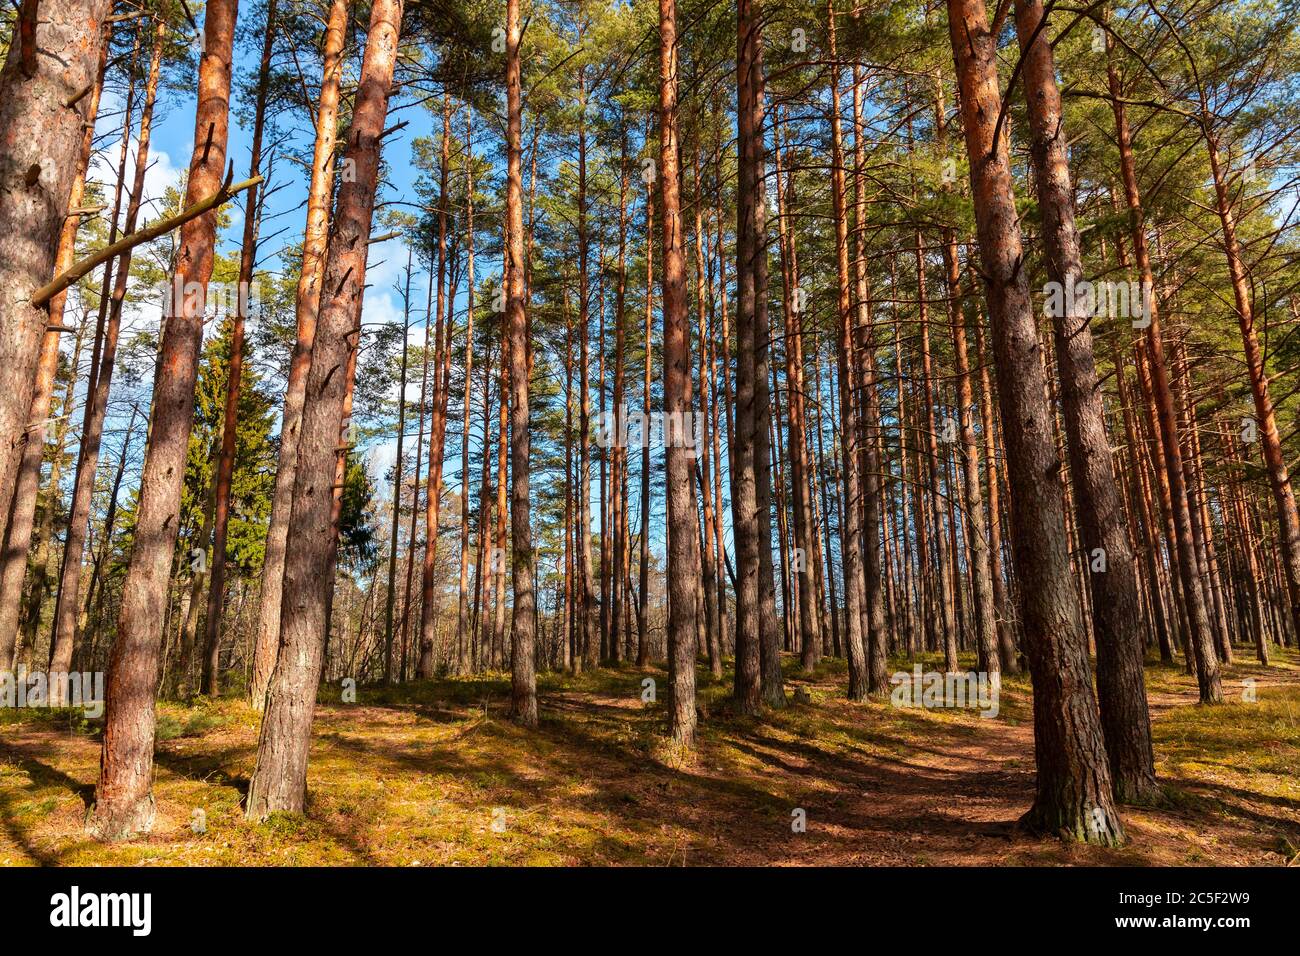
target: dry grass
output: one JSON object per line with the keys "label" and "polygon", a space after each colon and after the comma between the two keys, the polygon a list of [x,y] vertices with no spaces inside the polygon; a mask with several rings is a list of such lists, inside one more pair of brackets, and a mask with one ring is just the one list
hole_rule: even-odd
{"label": "dry grass", "polygon": [[[542,725],[530,733],[507,721],[508,683],[503,674],[489,679],[446,679],[396,691],[362,687],[355,705],[324,689],[316,720],[306,815],[245,824],[240,806],[254,762],[257,717],[239,700],[161,705],[155,791],[160,817],[150,838],[109,846],[88,841],[80,831],[98,769],[97,726],[63,713],[11,712],[0,719],[0,864],[146,865],[997,864],[1285,864],[1300,851],[1300,669],[1293,654],[1266,670],[1246,663],[1225,672],[1229,702],[1209,709],[1195,704],[1195,681],[1174,668],[1149,668],[1159,773],[1170,795],[1164,807],[1126,811],[1130,844],[1119,851],[1067,845],[1026,835],[1014,825],[1034,793],[1029,684],[1022,678],[1004,681],[999,718],[985,721],[973,711],[906,710],[882,700],[853,705],[843,699],[843,664],[829,660],[807,678],[789,661],[788,682],[806,687],[812,700],[757,718],[732,717],[726,704],[730,680],[714,684],[702,673],[699,753],[686,759],[664,746],[662,705],[641,703],[642,680],[650,675],[666,693],[663,671],[603,671],[576,678],[545,674],[540,681]],[[1256,679],[1256,702],[1240,700],[1245,678]],[[808,832],[792,833],[793,812],[804,810]],[[193,831],[200,810],[207,832]]]}

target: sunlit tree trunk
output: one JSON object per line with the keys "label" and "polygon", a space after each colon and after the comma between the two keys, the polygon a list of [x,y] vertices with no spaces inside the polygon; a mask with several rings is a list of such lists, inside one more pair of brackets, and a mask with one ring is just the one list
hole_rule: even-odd
{"label": "sunlit tree trunk", "polygon": [[507,0],[506,15],[507,161],[506,212],[507,227],[506,316],[508,331],[511,401],[511,504],[513,612],[511,634],[512,656],[512,717],[528,728],[538,723],[535,669],[535,606],[529,500],[530,463],[528,329],[527,304],[525,297],[525,271],[521,168],[521,32],[519,0]]}
{"label": "sunlit tree trunk", "polygon": [[344,421],[349,365],[358,343],[367,254],[378,180],[381,144],[401,29],[402,0],[377,0],[372,4],[365,52],[343,162],[356,175],[343,178],[337,199],[333,236],[322,276],[322,297],[306,392],[312,399],[305,406],[299,435],[292,518],[295,545],[287,555],[282,606],[281,645],[267,693],[255,767],[249,785],[245,814],[252,821],[262,820],[274,812],[302,812],[305,803],[311,728],[324,650],[332,576],[330,572],[338,539],[332,518],[337,447]]}
{"label": "sunlit tree trunk", "polygon": [[[22,592],[32,540],[41,468],[45,453],[46,426],[52,403],[60,355],[60,344],[67,294],[66,288],[51,299],[48,311],[48,325],[42,337],[30,410],[27,417],[26,435],[7,524],[3,524],[4,547],[0,563],[0,672],[17,664],[19,616],[23,609]],[[88,95],[88,118],[84,126],[77,169],[70,191],[53,267],[56,276],[72,265],[75,256],[81,206],[94,139],[94,125],[103,86],[109,43],[100,43],[99,63],[93,88]],[[56,426],[61,440],[69,410],[65,401],[63,422]],[[32,586],[42,601],[45,584],[43,578]],[[44,578],[44,561],[36,560],[36,577]],[[48,552],[48,535],[43,535],[37,547]],[[57,455],[52,466],[56,473],[62,469]],[[57,493],[58,481],[52,478],[51,487]],[[53,506],[46,508],[46,515],[53,515]]]}
{"label": "sunlit tree trunk", "polygon": [[[170,575],[179,525],[179,512],[203,329],[204,299],[214,263],[217,213],[214,209],[182,225],[176,273],[167,303],[149,434],[138,495],[134,543],[123,586],[117,628],[106,683],[108,705],[101,755],[101,775],[86,830],[98,839],[119,839],[152,829],[155,810],[151,790],[155,733],[155,696]],[[185,196],[187,206],[213,195],[221,185],[226,156],[232,47],[238,0],[210,0],[206,8],[203,51],[200,61],[194,143]]]}
{"label": "sunlit tree trunk", "polygon": [[948,0],[948,15],[971,178],[978,237],[992,325],[1002,418],[1019,424],[1004,434],[1012,489],[1013,541],[1027,654],[1033,679],[1037,794],[1025,821],[1035,829],[1107,846],[1124,841],[1124,832],[1113,803],[1109,770],[1092,688],[1087,643],[1066,549],[1063,492],[1058,475],[1061,465],[1054,442],[1035,318],[1022,264],[1023,253],[1005,130],[995,129],[1002,101],[998,78],[996,44],[983,0]]}
{"label": "sunlit tree trunk", "polygon": [[297,445],[322,291],[321,284],[329,236],[330,208],[333,195],[336,129],[338,121],[343,54],[346,42],[350,0],[331,0],[322,51],[322,78],[315,116],[315,142],[306,202],[307,215],[303,241],[302,264],[296,291],[296,336],[291,358],[282,413],[277,471],[265,551],[249,702],[259,711],[264,705],[266,691],[278,652],[285,558],[298,456]]}
{"label": "sunlit tree trunk", "polygon": [[1197,572],[1197,558],[1186,484],[1183,471],[1174,401],[1166,366],[1157,299],[1127,115],[1113,53],[1114,38],[1108,33],[1106,38],[1108,86],[1115,120],[1120,166],[1129,213],[1133,247],[1146,309],[1146,352],[1168,484],[1183,595],[1190,630],[1188,644],[1195,662],[1201,702],[1219,702],[1222,692],[1218,664],[1213,647],[1207,611]]}
{"label": "sunlit tree trunk", "polygon": [[42,0],[34,27],[33,48],[42,52],[31,65],[23,62],[23,43],[11,43],[0,79],[0,164],[4,178],[0,194],[0,334],[0,364],[11,387],[0,389],[0,521],[7,521],[25,441],[41,347],[51,316],[49,308],[30,305],[34,292],[51,280],[74,181],[82,168],[83,123],[93,122],[92,99],[97,82],[102,45],[108,42],[104,22],[111,11],[111,0]]}
{"label": "sunlit tree trunk", "polygon": [[[1143,646],[1137,570],[1129,544],[1121,495],[1114,473],[1101,390],[1093,352],[1092,317],[1075,299],[1075,308],[1066,308],[1062,297],[1062,308],[1050,308],[1076,512],[1091,592],[1097,660],[1097,693],[1115,797],[1123,803],[1148,803],[1158,796],[1143,667]],[[1031,132],[1030,153],[1035,172],[1048,274],[1064,287],[1070,288],[1085,280],[1080,242],[1074,219],[1073,195],[1060,99],[1042,0],[1015,0],[1015,19],[1024,59],[1024,78]]]}
{"label": "sunlit tree trunk", "polygon": [[662,286],[665,444],[667,493],[668,660],[670,686],[669,735],[678,746],[694,747],[696,726],[695,675],[697,632],[697,590],[700,568],[692,474],[695,451],[692,430],[686,425],[693,417],[690,338],[685,257],[685,228],[681,213],[677,112],[678,74],[676,0],[659,0],[660,78],[659,88],[660,182],[664,260]]}
{"label": "sunlit tree trunk", "polygon": [[[130,260],[130,250],[117,260],[116,283],[112,264],[105,265],[100,294],[90,377],[69,514],[69,519],[52,627],[50,669],[57,674],[70,668],[76,638],[84,553],[104,427],[120,329],[121,307],[119,291],[124,295]],[[118,238],[118,225],[124,189],[136,94],[136,64],[141,34],[137,30],[129,57],[129,77],[108,239],[110,244]],[[139,211],[139,188],[129,194],[127,232],[134,227],[132,208]],[[54,704],[62,704],[60,687],[52,694]],[[142,142],[148,147],[147,131],[142,121]],[[136,172],[137,186],[143,183],[143,174]]]}
{"label": "sunlit tree trunk", "polygon": [[[77,373],[87,332],[88,316],[84,315],[78,325],[67,367],[66,381],[60,403],[60,412],[55,428],[50,473],[46,484],[45,505],[37,535],[37,544],[32,556],[33,569],[22,611],[22,627],[19,644],[14,648],[14,666],[22,660],[24,648],[30,649],[34,647],[44,601],[47,596],[48,586],[57,569],[57,550],[53,547],[55,514],[61,493],[64,451],[69,431],[78,378]],[[0,659],[0,670],[6,665]]]}
{"label": "sunlit tree trunk", "polygon": [[789,170],[789,188],[783,187],[781,151],[779,145],[773,152],[776,178],[780,242],[785,270],[783,301],[785,309],[785,335],[788,441],[791,478],[798,598],[798,624],[800,659],[804,670],[811,673],[820,658],[822,638],[819,626],[820,592],[817,587],[814,573],[817,548],[812,539],[814,522],[810,500],[806,427],[807,423],[803,349],[804,310],[798,280],[797,252],[793,230],[787,226],[787,207],[795,201],[794,170]]}
{"label": "sunlit tree trunk", "polygon": [[1228,178],[1223,168],[1217,137],[1211,133],[1206,108],[1203,102],[1205,138],[1215,193],[1215,204],[1222,230],[1221,240],[1229,271],[1258,428],[1264,463],[1275,500],[1278,523],[1278,539],[1292,624],[1300,632],[1300,519],[1278,427],[1276,410],[1270,390],[1264,355],[1256,330],[1250,278],[1237,235],[1237,223],[1230,196]]}
{"label": "sunlit tree trunk", "polygon": [[[231,485],[234,472],[243,358],[244,329],[247,310],[253,295],[253,282],[261,217],[258,185],[253,185],[246,193],[243,237],[235,309],[232,319],[231,348],[221,446],[216,471],[213,548],[205,629],[205,651],[202,676],[202,692],[210,696],[218,696],[220,687],[220,652],[221,618],[225,594],[226,541],[230,513]],[[276,0],[268,0],[261,58],[256,89],[249,178],[259,174],[275,26]]]}

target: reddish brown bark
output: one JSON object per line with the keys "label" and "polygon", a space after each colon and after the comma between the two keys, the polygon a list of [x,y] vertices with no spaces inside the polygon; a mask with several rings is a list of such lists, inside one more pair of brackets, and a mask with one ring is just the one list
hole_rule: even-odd
{"label": "reddish brown bark", "polygon": [[948,15],[971,178],[980,250],[993,333],[1002,420],[1017,423],[1004,434],[1011,480],[1013,541],[1027,654],[1033,679],[1037,795],[1025,821],[1034,828],[1083,841],[1111,845],[1125,837],[1112,798],[1110,776],[1092,688],[1087,645],[1065,545],[1065,510],[1043,364],[1025,273],[1021,267],[1023,253],[1005,129],[994,131],[1002,102],[998,79],[996,47],[983,0],[948,0]]}
{"label": "reddish brown bark", "polygon": [[535,606],[529,496],[530,470],[528,323],[526,294],[521,165],[522,104],[520,47],[522,39],[519,0],[507,0],[506,14],[507,160],[506,216],[506,314],[510,372],[511,520],[513,612],[511,634],[512,666],[512,717],[526,727],[536,726],[538,720],[535,668]]}
{"label": "reddish brown bark", "polygon": [[[130,260],[130,249],[117,262],[116,282],[112,261],[105,264],[102,281],[83,424],[52,629],[50,660],[51,671],[65,672],[71,663],[76,634],[83,557],[103,432],[120,328],[121,305],[118,290],[124,295]],[[137,31],[130,56],[130,72],[108,238],[110,246],[117,239],[134,112],[137,80],[135,70],[140,38]],[[128,206],[138,209],[140,192],[137,188],[129,197]],[[136,184],[143,183],[142,165],[137,162]],[[133,217],[128,209],[127,231],[134,229]],[[147,146],[147,132],[142,121],[143,143]]]}
{"label": "reddish brown bark", "polygon": [[[466,140],[465,151],[466,191],[465,195],[467,246],[467,308],[464,367],[464,388],[462,414],[461,468],[460,563],[457,639],[457,651],[454,666],[457,673],[463,672],[468,663],[470,649],[466,646],[470,633],[467,614],[469,543],[469,451],[474,341],[475,281],[474,202],[472,111],[466,108]],[[487,449],[485,442],[482,452],[486,457]],[[484,402],[486,410],[487,398],[485,393]]]}
{"label": "reddish brown bark", "polygon": [[[59,500],[63,471],[64,450],[69,431],[77,381],[76,374],[67,374],[54,435],[50,474],[46,484],[45,503],[38,533],[38,542],[31,558],[32,574],[22,612],[23,621],[20,641],[14,650],[15,665],[22,660],[23,649],[34,647],[44,601],[47,596],[48,584],[57,570],[57,553],[54,547],[55,503]],[[87,332],[88,317],[84,316],[78,325],[68,365],[69,372],[78,368]]]}
{"label": "reddish brown bark", "polygon": [[[96,85],[104,35],[103,24],[111,9],[111,0],[44,0],[33,28],[31,44],[13,43],[0,76],[0,247],[0,363],[6,387],[0,388],[0,519],[6,524],[23,451],[41,347],[50,317],[49,309],[30,306],[31,295],[51,279],[74,180],[82,167],[83,124],[92,120],[90,95]],[[39,52],[31,71],[24,71],[23,49]]]}
{"label": "reddish brown bark", "polygon": [[308,752],[328,619],[328,604],[333,582],[330,572],[338,540],[332,510],[337,447],[344,418],[353,353],[357,350],[366,264],[379,171],[381,141],[398,52],[403,0],[377,0],[372,4],[367,39],[343,164],[356,174],[343,179],[337,200],[333,234],[322,278],[320,310],[306,392],[312,398],[304,409],[299,438],[292,518],[295,546],[286,556],[280,649],[267,693],[255,768],[250,781],[246,810],[249,820],[262,820],[275,811],[302,812],[306,797]]}
{"label": "reddish brown bark", "polygon": [[[1053,310],[1053,330],[1077,519],[1089,573],[1097,658],[1097,693],[1115,797],[1122,803],[1147,803],[1158,797],[1145,684],[1137,570],[1129,544],[1122,501],[1114,475],[1088,311],[1078,306]],[[1031,145],[1049,276],[1068,288],[1084,280],[1080,242],[1074,219],[1073,194],[1054,60],[1045,27],[1046,16],[1041,0],[1015,0],[1015,20],[1024,59],[1024,78],[1032,136]]]}
{"label": "reddish brown bark", "polygon": [[[247,308],[251,300],[261,212],[258,204],[259,188],[255,183],[246,193],[241,255],[235,309],[232,318],[231,346],[221,446],[217,464],[214,507],[213,550],[205,626],[205,651],[202,676],[202,693],[217,697],[220,689],[220,626],[225,593],[226,544],[230,510],[231,486],[234,470],[244,346],[244,332]],[[275,30],[276,0],[268,0],[255,104],[249,178],[259,175],[271,60]]]}
{"label": "reddish brown bark", "polygon": [[303,261],[296,292],[296,338],[291,358],[282,414],[279,455],[266,544],[249,702],[260,711],[278,652],[284,568],[297,463],[297,444],[321,296],[321,282],[328,240],[331,203],[335,171],[334,154],[340,96],[340,87],[350,0],[331,0],[322,53],[322,81],[315,115],[316,133],[307,199],[307,215],[303,241]]}
{"label": "reddish brown bark", "polygon": [[787,417],[795,547],[798,614],[799,649],[803,669],[811,673],[820,658],[822,640],[819,617],[821,600],[814,573],[817,548],[813,540],[814,522],[810,497],[805,382],[804,378],[803,335],[804,312],[798,274],[797,253],[793,231],[787,227],[787,208],[795,193],[793,168],[789,171],[790,184],[787,191],[783,186],[781,150],[779,144],[773,153],[777,186],[778,226],[784,273],[783,304],[785,309]]}
{"label": "reddish brown bark", "polygon": [[[156,692],[162,631],[179,522],[179,513],[203,327],[204,301],[214,262],[217,214],[214,209],[182,225],[175,280],[167,304],[147,447],[142,471],[133,548],[123,586],[117,630],[106,683],[108,705],[96,799],[87,823],[87,831],[98,839],[119,839],[151,829],[154,816],[152,783]],[[203,51],[200,61],[194,143],[187,184],[186,206],[213,195],[220,186],[225,167],[233,38],[238,0],[210,0],[206,10]]]}
{"label": "reddish brown bark", "polygon": [[[17,640],[23,581],[26,574],[34,524],[41,467],[45,451],[46,426],[52,402],[60,352],[59,348],[67,289],[54,295],[49,304],[49,325],[42,339],[26,435],[12,502],[4,532],[4,548],[0,561],[0,672],[16,663]],[[69,213],[64,219],[53,269],[56,275],[70,267],[75,257],[76,242],[81,216],[72,212],[81,206],[94,137],[94,121],[97,114],[107,60],[108,43],[100,44],[99,64],[94,87],[89,95],[88,118],[84,128],[78,169],[70,191],[67,206]]]}
{"label": "reddish brown bark", "polygon": [[1221,240],[1229,271],[1257,422],[1263,460],[1274,497],[1278,522],[1278,543],[1283,562],[1284,579],[1293,627],[1300,633],[1300,518],[1276,420],[1276,409],[1270,392],[1264,354],[1256,330],[1250,279],[1237,235],[1236,215],[1231,200],[1227,178],[1220,158],[1218,138],[1209,131],[1208,116],[1205,122],[1206,140],[1215,194],[1215,203],[1222,230]]}
{"label": "reddish brown bark", "polygon": [[687,303],[684,224],[681,212],[677,117],[678,60],[675,0],[659,0],[660,77],[659,90],[660,173],[664,260],[662,286],[663,318],[664,407],[666,456],[668,548],[668,657],[670,688],[669,735],[678,746],[694,747],[696,722],[695,687],[696,629],[698,612],[696,591],[700,570],[692,473],[695,451],[691,429],[684,424],[693,418],[690,336]]}
{"label": "reddish brown bark", "polygon": [[1166,366],[1158,305],[1126,109],[1112,50],[1114,40],[1108,32],[1106,40],[1108,83],[1114,117],[1125,196],[1128,207],[1133,248],[1147,310],[1146,353],[1164,460],[1183,596],[1190,632],[1187,642],[1195,662],[1201,701],[1207,703],[1221,701],[1222,693],[1218,665],[1213,648],[1207,611],[1197,572],[1198,563],[1181,454],[1174,402]]}
{"label": "reddish brown bark", "polygon": [[431,408],[425,523],[425,547],[421,576],[421,609],[419,635],[419,654],[415,673],[417,679],[427,679],[434,674],[436,611],[435,574],[439,532],[444,452],[446,441],[446,412],[449,387],[449,360],[452,319],[447,289],[448,183],[450,168],[450,99],[444,94],[439,183],[436,298],[433,399]]}

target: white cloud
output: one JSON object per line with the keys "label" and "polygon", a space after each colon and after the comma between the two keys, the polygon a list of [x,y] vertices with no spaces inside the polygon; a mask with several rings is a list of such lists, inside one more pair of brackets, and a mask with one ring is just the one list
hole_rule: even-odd
{"label": "white cloud", "polygon": [[[182,181],[183,171],[177,168],[167,152],[157,148],[151,143],[144,176],[143,201],[136,228],[158,217],[162,199],[167,189],[176,186]],[[90,167],[90,179],[104,187],[104,201],[109,208],[104,215],[112,211],[112,191],[116,183],[117,165],[121,158],[120,139],[117,144],[94,155]],[[138,139],[133,136],[130,143],[125,172],[122,204],[124,211],[129,200],[129,191],[134,183],[136,158],[138,151]]]}

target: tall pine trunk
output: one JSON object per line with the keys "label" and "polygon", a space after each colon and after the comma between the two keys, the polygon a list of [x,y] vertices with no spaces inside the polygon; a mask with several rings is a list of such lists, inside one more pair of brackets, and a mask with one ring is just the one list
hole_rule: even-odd
{"label": "tall pine trunk", "polygon": [[94,122],[90,109],[99,70],[101,46],[108,42],[104,22],[111,11],[111,0],[45,0],[40,5],[32,44],[40,52],[33,65],[23,63],[24,43],[11,43],[0,78],[0,167],[4,185],[0,190],[0,329],[0,364],[10,385],[0,390],[0,521],[7,521],[21,459],[24,454],[37,365],[50,316],[48,307],[31,305],[32,294],[51,280],[74,181],[82,168],[83,123]]}
{"label": "tall pine trunk", "polygon": [[841,422],[840,435],[845,503],[841,520],[840,532],[845,598],[846,642],[849,676],[848,696],[852,700],[864,700],[870,691],[870,676],[866,650],[869,635],[863,637],[863,627],[866,595],[863,559],[861,456],[859,452],[859,433],[853,412],[858,375],[855,354],[855,317],[851,304],[848,222],[845,191],[845,161],[840,114],[839,68],[836,62],[836,34],[834,1],[829,0],[827,9],[832,65],[831,94],[832,196],[835,224],[837,283],[838,378]]}
{"label": "tall pine trunk", "polygon": [[250,820],[262,820],[274,812],[302,812],[306,799],[308,751],[328,621],[328,605],[333,583],[331,570],[338,540],[332,517],[337,450],[344,418],[350,368],[358,343],[368,247],[379,174],[381,144],[401,32],[402,0],[377,0],[372,4],[367,40],[342,166],[355,175],[345,176],[339,190],[332,237],[322,277],[319,317],[306,393],[311,399],[304,409],[299,436],[292,519],[295,546],[287,555],[282,603],[281,647],[267,692],[255,767],[250,782],[245,812]]}
{"label": "tall pine trunk", "polygon": [[307,200],[307,215],[303,241],[302,266],[296,291],[296,338],[291,358],[281,420],[280,441],[276,478],[266,542],[250,694],[253,708],[261,710],[278,651],[285,561],[298,458],[297,447],[320,304],[335,171],[334,154],[344,51],[351,0],[331,0],[324,38],[321,85],[315,115],[315,140]]}
{"label": "tall pine trunk", "polygon": [[1207,106],[1202,102],[1203,123],[1215,195],[1215,204],[1222,230],[1221,240],[1229,271],[1253,401],[1255,406],[1263,461],[1274,497],[1278,522],[1278,545],[1283,561],[1283,571],[1292,624],[1300,633],[1300,519],[1276,419],[1276,410],[1270,390],[1264,355],[1256,330],[1250,279],[1237,236],[1236,214],[1233,208],[1226,174],[1220,156],[1218,138],[1211,133]]}
{"label": "tall pine trunk", "polygon": [[[251,299],[261,213],[258,202],[259,188],[255,183],[246,193],[244,225],[235,309],[232,319],[231,347],[221,446],[216,473],[212,559],[205,626],[205,651],[202,675],[202,692],[215,698],[219,693],[220,624],[225,592],[226,543],[231,501],[231,487],[235,464],[246,316]],[[276,0],[269,0],[266,10],[266,23],[255,97],[254,121],[249,178],[259,175],[275,24]]]}
{"label": "tall pine trunk", "polygon": [[[13,500],[3,532],[4,546],[0,561],[0,671],[16,666],[22,590],[32,541],[41,469],[45,454],[46,423],[52,403],[60,355],[59,347],[67,293],[66,288],[51,299],[48,311],[48,325],[42,338],[31,405],[27,420],[27,432],[15,485]],[[105,42],[100,45],[99,63],[93,88],[88,95],[88,118],[84,126],[77,169],[67,201],[68,215],[64,217],[53,268],[56,276],[73,264],[81,215],[75,212],[81,205],[94,139],[94,127],[104,80],[109,44]],[[38,576],[44,571],[43,562],[37,561]],[[38,547],[48,551],[47,536]],[[50,487],[57,489],[59,484],[55,480]],[[53,469],[59,470],[58,458]],[[44,581],[38,585],[43,593]]]}
{"label": "tall pine trunk", "polygon": [[[83,559],[109,395],[114,371],[122,308],[132,253],[129,249],[116,261],[116,275],[111,264],[106,264],[103,275],[89,381],[63,557],[52,627],[50,670],[57,673],[66,672],[71,664],[77,629]],[[121,144],[108,238],[110,244],[117,239],[137,82],[135,71],[140,35],[137,30],[130,58],[131,77],[128,83]],[[140,203],[143,180],[141,169],[147,166],[149,133],[153,102],[150,98],[142,119],[134,185],[128,199],[126,233],[133,230]],[[54,703],[62,705],[61,688],[53,693]],[[156,93],[156,72],[151,75],[150,85]]]}
{"label": "tall pine trunk", "polygon": [[1013,541],[1027,654],[1033,679],[1037,794],[1025,821],[1035,829],[1091,843],[1113,845],[1125,839],[1113,802],[1109,769],[1092,687],[1087,644],[1067,553],[1063,491],[1036,322],[1022,265],[1023,253],[1005,130],[995,130],[1002,102],[998,79],[996,46],[983,0],[948,0],[948,15],[971,178],[979,244],[993,332],[1002,419],[1018,423],[1004,434],[1011,480]]}
{"label": "tall pine trunk", "polygon": [[660,136],[660,171],[664,262],[662,283],[664,392],[663,401],[667,492],[668,658],[671,699],[669,709],[669,735],[681,747],[694,747],[696,726],[695,671],[698,608],[697,595],[700,567],[692,473],[696,450],[691,429],[685,424],[693,418],[690,336],[687,302],[684,222],[681,212],[677,112],[678,70],[676,0],[659,0],[660,76],[659,130]]}
{"label": "tall pine trunk", "polygon": [[528,321],[525,285],[525,243],[522,202],[522,104],[520,47],[522,39],[519,0],[507,0],[506,15],[507,161],[506,216],[506,314],[510,377],[510,442],[511,470],[510,481],[511,563],[513,599],[511,633],[512,717],[526,727],[535,727],[538,719],[535,667],[535,604],[529,498],[530,464]]}
{"label": "tall pine trunk", "polygon": [[[106,682],[107,710],[101,757],[101,775],[86,830],[97,839],[119,839],[151,830],[155,812],[151,790],[156,723],[155,702],[163,628],[179,520],[179,514],[203,328],[204,302],[215,259],[217,213],[214,209],[181,226],[177,268],[167,302],[149,433],[138,496],[134,545],[123,585],[117,629]],[[186,191],[186,206],[213,195],[221,185],[226,156],[233,38],[238,0],[210,0],[205,15],[203,52],[200,61],[194,143]]]}
{"label": "tall pine trunk", "polygon": [[[1089,573],[1097,660],[1097,693],[1115,797],[1123,803],[1147,803],[1158,797],[1143,667],[1144,651],[1136,564],[1130,548],[1121,494],[1114,475],[1111,449],[1093,350],[1092,316],[1073,295],[1071,308],[1050,309],[1077,518]],[[1080,242],[1074,219],[1073,195],[1054,59],[1046,28],[1046,15],[1041,0],[1015,0],[1015,19],[1024,59],[1024,79],[1031,133],[1030,153],[1035,172],[1048,275],[1067,289],[1085,280]]]}
{"label": "tall pine trunk", "polygon": [[1157,298],[1127,114],[1113,52],[1114,40],[1108,32],[1106,40],[1108,85],[1115,122],[1121,173],[1129,214],[1133,245],[1146,311],[1146,356],[1169,496],[1169,502],[1182,586],[1182,595],[1189,626],[1188,642],[1189,658],[1195,665],[1201,703],[1217,702],[1222,699],[1221,679],[1213,645],[1207,608],[1198,573],[1198,562],[1187,487],[1183,467],[1175,406],[1166,364]]}

